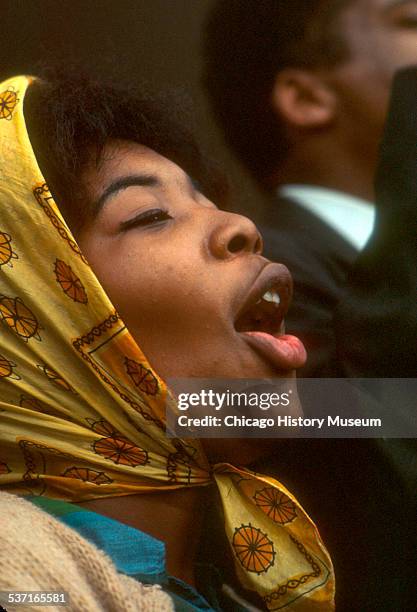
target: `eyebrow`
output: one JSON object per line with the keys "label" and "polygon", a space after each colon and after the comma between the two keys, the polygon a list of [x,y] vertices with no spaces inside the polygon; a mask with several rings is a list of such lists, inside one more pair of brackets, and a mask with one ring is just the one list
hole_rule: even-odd
{"label": "eyebrow", "polygon": [[163,185],[157,176],[150,174],[135,174],[131,175],[123,176],[110,183],[99,197],[98,199],[93,202],[92,209],[93,216],[97,216],[110,197],[112,197],[119,192],[131,186],[152,187],[160,187]]}

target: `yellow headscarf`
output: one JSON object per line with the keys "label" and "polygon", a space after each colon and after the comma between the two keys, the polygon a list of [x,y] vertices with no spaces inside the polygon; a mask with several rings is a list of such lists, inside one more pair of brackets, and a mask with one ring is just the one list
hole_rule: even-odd
{"label": "yellow headscarf", "polygon": [[278,482],[226,464],[210,466],[198,442],[167,438],[164,432],[165,410],[177,410],[165,384],[152,369],[115,310],[78,247],[44,181],[29,140],[23,113],[23,99],[32,79],[18,76],[0,84],[0,488],[21,495],[41,495],[74,502],[102,497],[207,484],[215,480],[223,503],[226,533],[232,550],[237,572],[243,586],[259,593],[269,610],[291,609],[308,611],[333,609],[334,577],[330,558],[313,523],[290,492]]}

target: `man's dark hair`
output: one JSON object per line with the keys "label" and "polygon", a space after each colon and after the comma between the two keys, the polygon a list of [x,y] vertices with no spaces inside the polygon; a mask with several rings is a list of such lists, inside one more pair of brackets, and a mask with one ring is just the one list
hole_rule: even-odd
{"label": "man's dark hair", "polygon": [[207,196],[217,202],[225,196],[226,188],[219,171],[201,152],[194,139],[190,126],[193,120],[189,102],[179,93],[159,94],[151,93],[146,85],[132,89],[79,74],[76,70],[56,69],[44,69],[43,75],[29,87],[25,100],[25,117],[31,142],[41,170],[68,224],[76,234],[92,213],[80,178],[87,164],[92,160],[99,166],[103,150],[109,139],[121,139],[144,145],[178,164],[196,181]]}
{"label": "man's dark hair", "polygon": [[289,147],[284,128],[271,105],[271,96],[275,78],[279,71],[288,67],[307,68],[336,65],[348,57],[349,51],[336,21],[341,11],[353,0],[218,0],[209,16],[205,34],[205,72],[204,79],[215,114],[224,132],[226,141],[259,181],[266,184],[279,163],[288,153]]}

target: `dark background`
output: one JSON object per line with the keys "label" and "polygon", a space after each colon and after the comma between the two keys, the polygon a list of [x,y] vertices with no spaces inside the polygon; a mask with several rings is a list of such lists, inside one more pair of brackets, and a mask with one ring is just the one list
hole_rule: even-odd
{"label": "dark background", "polygon": [[256,220],[266,199],[259,193],[251,180],[226,148],[210,111],[201,81],[202,61],[202,29],[209,10],[214,0],[0,0],[0,79],[19,73],[34,73],[38,62],[56,60],[82,64],[84,69],[93,75],[110,74],[122,82],[148,80],[158,89],[180,87],[188,93],[195,105],[197,138],[209,154],[220,162],[234,186],[235,206]]}

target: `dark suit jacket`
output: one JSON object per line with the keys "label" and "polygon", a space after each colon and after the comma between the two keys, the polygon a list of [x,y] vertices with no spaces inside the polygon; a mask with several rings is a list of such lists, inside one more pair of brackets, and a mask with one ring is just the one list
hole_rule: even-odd
{"label": "dark suit jacket", "polygon": [[[414,440],[321,439],[279,440],[275,456],[256,466],[258,471],[280,476],[286,486],[295,493],[318,525],[322,536],[333,558],[337,584],[336,611],[384,612],[413,611],[415,606],[414,549],[415,478],[417,467]],[[334,319],[348,288],[348,280],[359,255],[354,248],[331,228],[303,207],[286,199],[277,199],[270,208],[266,225],[261,226],[267,257],[287,265],[293,276],[294,284],[293,303],[285,322],[287,331],[301,337],[309,352],[309,361],[299,375],[321,377],[344,376],[346,367],[352,368],[351,358],[344,363],[338,345]],[[348,321],[340,331],[352,326]]]}

